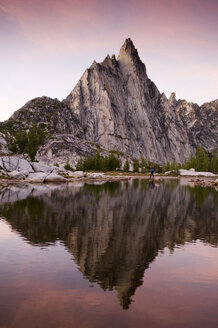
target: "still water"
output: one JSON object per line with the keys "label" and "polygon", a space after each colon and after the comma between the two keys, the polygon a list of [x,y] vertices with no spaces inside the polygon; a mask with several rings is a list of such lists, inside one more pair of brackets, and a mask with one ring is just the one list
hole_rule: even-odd
{"label": "still water", "polygon": [[160,185],[153,185],[143,180],[133,180],[129,182],[119,182],[99,184],[23,186],[0,187],[0,327],[26,328],[63,327],[97,328],[130,327],[183,327],[190,328],[195,327],[214,328],[218,326],[218,194],[214,189],[188,186],[183,186],[176,182],[166,182]]}

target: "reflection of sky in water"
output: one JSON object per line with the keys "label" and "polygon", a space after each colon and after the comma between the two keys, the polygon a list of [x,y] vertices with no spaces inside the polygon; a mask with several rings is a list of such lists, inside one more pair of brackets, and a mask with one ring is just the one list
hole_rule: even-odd
{"label": "reflection of sky in water", "polygon": [[[121,327],[180,327],[216,327],[218,323],[216,312],[218,304],[218,276],[217,247],[210,247],[210,240],[214,246],[217,241],[217,220],[211,207],[211,219],[209,210],[214,202],[214,194],[209,191],[204,196],[200,195],[201,189],[197,190],[198,196],[186,189],[184,198],[184,188],[180,189],[177,185],[155,188],[151,195],[149,183],[143,186],[139,183],[130,184],[127,189],[126,184],[109,187],[98,186],[75,190],[69,188],[58,193],[58,189],[52,194],[42,194],[37,200],[36,205],[43,204],[41,215],[38,219],[29,210],[29,204],[34,206],[33,201],[22,200],[22,217],[13,213],[9,224],[4,220],[0,220],[0,326],[15,327],[42,327],[48,325],[55,327],[103,327]],[[37,243],[30,238],[38,238],[37,224],[46,223],[41,231],[47,232],[55,226],[58,232],[55,243],[51,243],[44,237],[45,243]],[[185,214],[177,215],[176,206],[170,207],[166,203],[168,191],[177,206],[177,201],[172,194],[177,190],[177,196],[187,203],[183,203]],[[123,311],[117,298],[128,292],[133,295],[128,311]],[[70,210],[65,207],[58,207],[63,197],[71,201]],[[11,215],[8,206],[20,211],[20,206],[7,205],[0,211]],[[146,205],[151,205],[158,201],[159,209],[154,207],[148,216]],[[107,281],[110,286],[114,282],[114,291],[104,291],[99,285],[107,287]],[[191,242],[192,237],[199,236],[203,239],[209,239],[207,244],[198,240]],[[208,215],[200,221],[201,208]],[[155,222],[156,210],[164,212]],[[57,216],[53,216],[51,204],[55,207]],[[156,238],[152,243],[152,249],[147,251],[151,240]],[[135,208],[133,212],[127,207],[134,204]],[[202,222],[208,224],[206,229],[202,229]],[[94,210],[83,210],[90,205]],[[138,238],[140,231],[147,233]],[[114,277],[110,276],[109,268],[112,269]],[[106,206],[108,215],[103,210]],[[113,217],[113,212],[120,215]],[[177,225],[175,231],[171,226]],[[107,226],[102,224],[107,220]],[[52,212],[47,213],[48,207]],[[162,221],[163,216],[168,219]],[[145,230],[145,223],[149,226]],[[134,193],[135,199],[131,200]],[[135,217],[131,217],[134,211]],[[65,225],[70,221],[71,225]],[[173,241],[179,241],[178,245]],[[100,212],[104,217],[103,221]]]}

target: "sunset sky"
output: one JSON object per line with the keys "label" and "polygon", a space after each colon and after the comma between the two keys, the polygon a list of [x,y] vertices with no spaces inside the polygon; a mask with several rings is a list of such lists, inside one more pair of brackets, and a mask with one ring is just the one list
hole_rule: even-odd
{"label": "sunset sky", "polygon": [[7,119],[16,110],[33,98],[44,95],[61,100],[67,96],[74,87],[86,68],[90,66],[94,59],[101,62],[107,54],[118,54],[120,48],[127,37],[131,37],[139,53],[140,57],[147,67],[148,76],[153,80],[161,92],[165,92],[168,98],[173,90],[179,98],[201,104],[218,98],[218,0],[91,0],[0,0],[0,42],[1,46],[0,57],[0,120]]}

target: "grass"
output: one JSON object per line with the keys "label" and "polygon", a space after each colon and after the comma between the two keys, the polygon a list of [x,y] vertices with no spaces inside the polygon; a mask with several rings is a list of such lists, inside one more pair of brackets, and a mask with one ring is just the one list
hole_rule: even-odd
{"label": "grass", "polygon": [[8,176],[2,175],[0,175],[0,179],[3,180],[10,180],[13,178]]}

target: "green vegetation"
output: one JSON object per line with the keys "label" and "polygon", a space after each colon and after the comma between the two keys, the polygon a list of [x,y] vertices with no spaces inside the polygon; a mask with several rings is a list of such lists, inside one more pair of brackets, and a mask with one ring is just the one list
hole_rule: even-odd
{"label": "green vegetation", "polygon": [[35,160],[35,156],[38,150],[39,146],[43,144],[45,140],[46,134],[44,130],[39,126],[34,125],[30,128],[29,132],[23,131],[14,134],[14,136],[8,138],[9,150],[10,150],[15,153],[27,153],[30,157],[33,162]]}
{"label": "green vegetation", "polygon": [[139,179],[134,179],[133,182],[133,187],[134,189],[138,189],[139,185]]}
{"label": "green vegetation", "polygon": [[113,182],[107,182],[101,185],[95,185],[85,184],[84,186],[84,190],[86,193],[93,194],[98,200],[102,193],[106,193],[110,195],[110,197],[115,197],[120,194],[121,190],[121,186],[122,186],[120,181],[117,181]]}
{"label": "green vegetation", "polygon": [[189,169],[193,168],[197,171],[205,171],[205,172],[209,171],[214,173],[218,173],[218,155],[216,150],[215,149],[210,153],[205,151],[202,147],[198,147],[196,150],[196,154],[195,156],[192,152],[191,154],[189,158],[190,159],[187,159],[183,165],[175,162],[176,161],[170,162],[172,163],[168,162],[164,164],[163,163],[162,169],[161,167],[163,173],[167,171],[174,171],[176,175],[177,172],[178,174],[179,169],[183,168],[184,169]]}
{"label": "green vegetation", "polygon": [[9,133],[12,134],[14,133],[14,124],[12,120],[10,119],[6,122],[1,123],[0,128],[0,132],[1,132],[5,134]]}
{"label": "green vegetation", "polygon": [[87,170],[104,171],[114,171],[121,168],[121,160],[117,158],[116,158],[114,154],[110,154],[109,156],[101,156],[98,151],[94,156],[88,156],[87,158],[79,160],[76,166],[76,170],[89,171]]}
{"label": "green vegetation", "polygon": [[141,160],[139,164],[142,173],[149,172],[150,172],[151,167],[155,166],[155,172],[160,173],[162,173],[162,167],[158,164],[149,160],[144,158],[145,157],[141,157]]}
{"label": "green vegetation", "polygon": [[99,150],[103,150],[97,143],[93,142],[88,142],[88,144],[92,145],[99,149]]}
{"label": "green vegetation", "polygon": [[218,173],[218,155],[216,150],[215,149],[210,153],[206,152],[202,147],[198,147],[196,150],[196,155],[191,154],[190,158],[188,159],[183,167],[186,169],[194,168],[197,171],[209,171],[214,173]]}
{"label": "green vegetation", "polygon": [[[133,161],[133,171],[138,174],[140,170],[142,174],[143,173],[150,172],[150,169],[153,165],[155,168],[155,173],[164,173],[167,171],[172,171],[172,174],[179,175],[179,169],[182,168],[188,169],[193,168],[197,171],[210,171],[218,174],[218,155],[216,149],[211,153],[207,153],[202,147],[198,147],[196,151],[196,155],[191,154],[190,158],[186,161],[184,165],[179,164],[174,161],[165,163],[161,166],[158,164],[142,157],[141,160],[135,159]],[[121,156],[122,153],[115,150],[111,150],[109,156],[101,156],[98,152],[95,156],[90,156],[84,159],[80,159],[77,164],[76,169],[85,171],[89,170],[104,171],[115,171],[121,169],[121,160],[116,157],[115,155]],[[123,172],[129,172],[130,166],[129,162],[130,161],[126,160],[123,167]]]}
{"label": "green vegetation", "polygon": [[64,167],[66,170],[72,170],[74,169],[70,166],[69,162],[67,162]]}
{"label": "green vegetation", "polygon": [[202,187],[197,185],[197,186],[192,187],[188,186],[186,186],[186,189],[189,190],[191,198],[191,200],[195,201],[197,206],[197,207],[201,207],[204,203],[207,198],[208,200],[209,195],[213,196],[213,203],[214,207],[216,203],[216,196],[217,192],[214,188],[208,187],[206,187],[202,188]]}
{"label": "green vegetation", "polygon": [[163,164],[162,168],[162,172],[164,173],[168,171],[173,171],[176,173],[174,174],[179,174],[179,169],[181,168],[181,164],[177,163],[174,161],[172,162],[167,162]]}
{"label": "green vegetation", "polygon": [[123,170],[125,172],[129,172],[129,168],[130,168],[128,160],[127,159],[124,165]]}
{"label": "green vegetation", "polygon": [[134,159],[133,162],[133,171],[135,172],[139,172],[139,160],[138,159]]}
{"label": "green vegetation", "polygon": [[120,156],[124,156],[124,153],[116,150],[110,150],[109,153],[112,154]]}

